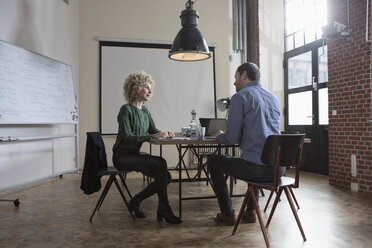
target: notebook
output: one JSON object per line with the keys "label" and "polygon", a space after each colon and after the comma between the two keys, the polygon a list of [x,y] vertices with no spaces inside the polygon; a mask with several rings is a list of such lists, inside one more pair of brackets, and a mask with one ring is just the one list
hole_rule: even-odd
{"label": "notebook", "polygon": [[199,118],[200,124],[201,126],[206,128],[205,134],[205,138],[215,138],[218,131],[221,130],[225,132],[226,128],[226,119],[220,118]]}

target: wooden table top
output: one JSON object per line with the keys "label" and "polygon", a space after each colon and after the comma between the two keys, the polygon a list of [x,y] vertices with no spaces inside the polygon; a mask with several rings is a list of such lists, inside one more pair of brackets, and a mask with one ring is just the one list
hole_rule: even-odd
{"label": "wooden table top", "polygon": [[[201,139],[186,137],[174,137],[174,138],[150,139],[150,143],[156,145],[211,145],[215,145],[220,144],[218,140],[209,138],[207,139]],[[311,139],[309,138],[305,138],[304,143],[311,143]]]}
{"label": "wooden table top", "polygon": [[215,139],[209,139],[211,138],[205,139],[201,139],[185,137],[177,137],[173,138],[155,139],[150,139],[150,143],[152,144],[161,145],[202,145],[221,144]]}

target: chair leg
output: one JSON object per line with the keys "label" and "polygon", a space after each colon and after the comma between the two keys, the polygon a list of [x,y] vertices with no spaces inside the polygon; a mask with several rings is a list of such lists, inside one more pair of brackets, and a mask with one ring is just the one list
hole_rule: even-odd
{"label": "chair leg", "polygon": [[199,179],[201,178],[201,174],[202,168],[201,170],[202,166],[202,160],[201,156],[196,156],[198,160],[197,171],[197,172],[194,177],[195,180],[196,178]]}
{"label": "chair leg", "polygon": [[99,199],[91,216],[89,220],[90,221],[91,221],[97,210],[98,209],[99,209],[103,201],[104,200],[107,193],[113,181],[113,176],[110,176],[102,193],[101,194],[100,198]]}
{"label": "chair leg", "polygon": [[275,211],[277,205],[280,200],[280,197],[282,193],[283,189],[284,188],[279,188],[279,190],[276,197],[272,208],[267,222],[266,227],[266,229],[269,225],[271,221],[273,215]]}
{"label": "chair leg", "polygon": [[306,241],[306,237],[303,230],[301,223],[297,214],[297,212],[294,206],[293,202],[291,198],[290,191],[289,193],[288,187],[284,187],[284,190],[287,197],[289,203],[291,207],[291,209],[296,220],[298,226],[302,235],[304,241]]}
{"label": "chair leg", "polygon": [[261,214],[259,206],[257,202],[257,200],[255,194],[254,189],[253,187],[249,187],[249,189],[251,192],[252,198],[256,211],[257,216],[259,220],[260,225],[265,241],[267,247],[270,247],[270,245],[267,234]]}
{"label": "chair leg", "polygon": [[260,189],[259,189],[262,197],[266,196],[265,195],[265,194],[262,188]]}
{"label": "chair leg", "polygon": [[[278,192],[272,191],[270,194],[269,198],[265,206],[264,211],[265,213],[266,211],[268,206],[271,200],[272,196],[274,192],[276,193]],[[282,201],[280,199],[279,197],[279,201]],[[297,205],[299,209],[298,203]],[[294,193],[293,196],[294,198]],[[297,200],[296,202],[297,203]]]}
{"label": "chair leg", "polygon": [[97,209],[97,211],[99,211],[108,192],[110,188],[113,181],[113,180],[112,178],[110,183],[109,180],[110,182],[110,177],[107,183],[103,192],[102,193],[102,198],[99,203],[99,205]]}
{"label": "chair leg", "polygon": [[248,201],[250,197],[251,192],[250,192],[248,188],[245,195],[245,196],[243,200],[243,202],[241,206],[241,208],[239,212],[239,214],[234,225],[234,226],[233,230],[232,235],[234,235],[240,222],[241,218]]}
{"label": "chair leg", "polygon": [[297,207],[297,209],[301,209],[300,208],[295,196],[291,187],[289,187],[289,190],[292,196],[293,200],[294,200]]}
{"label": "chair leg", "polygon": [[234,225],[232,235],[234,235],[240,222],[241,218],[248,201],[251,196],[256,210],[257,217],[258,217],[262,233],[263,233],[264,239],[267,247],[270,247],[270,245],[267,234],[264,224],[261,214],[259,206],[257,202],[257,199],[255,195],[254,188],[250,186],[249,186],[239,212],[239,214]]}
{"label": "chair leg", "polygon": [[265,213],[266,211],[268,206],[271,200],[272,196],[273,195],[275,191],[271,191],[271,192],[265,206],[264,211]]}
{"label": "chair leg", "polygon": [[134,221],[135,219],[135,218],[132,212],[129,207],[129,205],[125,197],[123,192],[122,191],[118,182],[115,176],[114,175],[114,179],[113,180],[118,190],[121,195],[122,198],[124,202],[127,207],[127,208],[133,219]]}
{"label": "chair leg", "polygon": [[[206,171],[206,175],[207,175],[211,174],[209,172],[209,168],[210,167],[206,166],[207,167],[205,171]],[[208,187],[209,182],[207,179],[206,184]]]}
{"label": "chair leg", "polygon": [[[128,194],[131,200],[133,198],[125,181],[126,176],[121,175],[123,174],[119,174],[120,180],[121,178],[122,183]],[[126,175],[126,173],[124,174]]]}

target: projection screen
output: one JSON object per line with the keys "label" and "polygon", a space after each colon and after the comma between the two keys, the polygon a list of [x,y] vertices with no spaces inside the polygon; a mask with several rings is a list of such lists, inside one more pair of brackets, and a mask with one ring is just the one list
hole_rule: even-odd
{"label": "projection screen", "polygon": [[210,47],[213,56],[207,60],[195,62],[184,62],[174,61],[168,58],[168,54],[171,44],[158,44],[142,42],[130,42],[100,41],[100,132],[104,135],[113,135],[117,134],[117,115],[121,106],[126,103],[123,94],[123,84],[126,77],[131,73],[135,71],[144,71],[151,75],[155,83],[152,99],[146,105],[150,111],[153,118],[158,129],[166,131],[180,132],[181,127],[189,125],[191,118],[191,111],[196,109],[197,117],[216,117],[215,98],[214,48]]}

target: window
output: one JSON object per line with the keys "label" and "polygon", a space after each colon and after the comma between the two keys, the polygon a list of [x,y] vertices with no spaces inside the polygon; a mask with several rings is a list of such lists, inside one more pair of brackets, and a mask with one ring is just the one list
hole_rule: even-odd
{"label": "window", "polygon": [[312,115],[312,92],[310,91],[306,91],[304,92],[289,94],[288,97],[288,108],[289,112],[288,114],[289,118],[288,123],[290,125],[312,125],[313,116]]}
{"label": "window", "polygon": [[319,125],[328,125],[328,88],[323,88],[319,90],[319,101],[318,106],[319,110]]}
{"label": "window", "polygon": [[322,37],[322,27],[327,25],[327,0],[284,0],[285,16],[285,43],[286,51],[289,51],[307,44],[319,39]]}
{"label": "window", "polygon": [[318,68],[319,73],[318,76],[318,83],[321,83],[328,82],[328,65],[327,56],[328,58],[327,51],[327,46],[323,46],[318,49],[318,58],[319,56],[318,63],[319,63]]}
{"label": "window", "polygon": [[312,84],[312,65],[311,50],[310,52],[304,53],[289,59],[288,60],[288,67],[289,71],[288,80],[288,89],[292,89],[300,87],[307,86]]}

